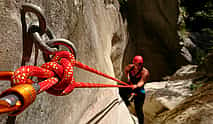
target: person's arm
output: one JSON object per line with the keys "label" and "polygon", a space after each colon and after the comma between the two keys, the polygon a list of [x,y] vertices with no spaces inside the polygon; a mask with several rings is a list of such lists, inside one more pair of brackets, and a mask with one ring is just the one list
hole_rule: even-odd
{"label": "person's arm", "polygon": [[141,73],[142,75],[140,80],[135,86],[134,84],[133,89],[142,87],[148,79],[149,77],[149,71],[147,69],[143,69],[145,70]]}
{"label": "person's arm", "polygon": [[128,74],[130,70],[133,66],[134,65],[130,64],[126,66],[124,72],[125,72],[125,76],[128,77]]}

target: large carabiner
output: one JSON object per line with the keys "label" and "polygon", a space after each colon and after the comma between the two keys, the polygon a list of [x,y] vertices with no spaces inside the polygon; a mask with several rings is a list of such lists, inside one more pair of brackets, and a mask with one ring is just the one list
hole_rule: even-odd
{"label": "large carabiner", "polygon": [[[40,35],[44,34],[46,31],[46,22],[45,17],[42,10],[39,7],[32,4],[26,4],[22,5],[22,6],[20,10],[21,16],[22,29],[23,37],[23,48],[22,63],[20,64],[25,65],[25,62],[27,62],[31,59],[30,58],[32,52],[33,44],[32,32],[29,32],[30,27],[29,29],[28,25],[30,24],[27,24],[26,19],[26,13],[32,13],[36,15],[38,19],[39,24],[38,29],[37,29]],[[36,27],[35,25],[34,27]]]}
{"label": "large carabiner", "polygon": [[40,7],[39,7],[35,5],[31,4],[27,3],[29,4],[23,4],[21,10],[20,9],[21,13],[21,18],[23,28],[24,26],[23,31],[24,29],[27,33],[28,27],[27,29],[26,17],[26,13],[30,12],[36,15],[38,19],[39,23],[39,32],[41,35],[45,33],[46,31],[46,20],[43,12]]}
{"label": "large carabiner", "polygon": [[[62,39],[55,39],[49,40],[47,41],[47,45],[53,48],[56,47],[56,48],[61,45],[64,46],[69,49],[69,50],[74,56],[76,60],[77,55],[76,57],[77,51],[77,50],[75,46],[71,41],[64,39],[60,38]],[[44,52],[44,57],[45,61],[49,61],[50,59],[49,54],[45,53]]]}

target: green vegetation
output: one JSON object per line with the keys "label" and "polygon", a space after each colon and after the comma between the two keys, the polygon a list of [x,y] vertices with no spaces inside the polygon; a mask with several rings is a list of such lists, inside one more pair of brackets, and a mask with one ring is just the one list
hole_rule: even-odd
{"label": "green vegetation", "polygon": [[181,4],[180,5],[185,11],[185,15],[184,19],[186,24],[186,28],[191,31],[199,31],[197,32],[207,29],[212,31],[213,27],[213,4],[212,0],[181,0]]}
{"label": "green vegetation", "polygon": [[127,0],[118,0],[121,6],[122,5],[123,5],[127,3]]}
{"label": "green vegetation", "polygon": [[191,90],[195,90],[203,86],[203,84],[191,84],[190,87]]}
{"label": "green vegetation", "polygon": [[179,29],[180,33],[182,36],[186,34],[187,31],[191,33],[187,33],[187,35],[189,34],[190,39],[195,43],[197,47],[193,50],[194,64],[202,64],[207,54],[213,51],[213,1],[211,0],[180,0],[180,16],[179,17],[181,21],[179,23]]}

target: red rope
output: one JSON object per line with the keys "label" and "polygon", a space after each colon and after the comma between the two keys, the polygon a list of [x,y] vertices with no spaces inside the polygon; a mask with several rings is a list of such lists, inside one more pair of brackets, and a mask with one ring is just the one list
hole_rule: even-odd
{"label": "red rope", "polygon": [[58,79],[54,77],[51,78],[46,80],[38,83],[40,87],[39,93],[43,92],[41,91],[46,91],[47,90],[58,82]]}
{"label": "red rope", "polygon": [[[15,85],[27,83],[34,83],[29,77],[35,76],[38,77],[41,82],[38,83],[40,87],[39,93],[43,91],[46,91],[51,94],[56,95],[65,95],[73,91],[74,88],[82,88],[103,87],[131,87],[133,86],[126,83],[108,75],[88,66],[78,61],[75,61],[75,58],[73,54],[67,51],[58,51],[60,52],[56,52],[54,56],[50,62],[44,64],[40,67],[32,66],[23,66],[18,69],[15,71],[13,76],[12,77],[12,84]],[[102,76],[115,81],[123,85],[110,84],[96,83],[79,82],[75,82],[75,80],[73,76],[73,67],[75,66],[88,71]]]}
{"label": "red rope", "polygon": [[[20,113],[21,112],[32,103],[33,103],[36,97],[36,95],[44,91],[45,91],[53,95],[59,96],[64,95],[71,93],[74,89],[75,88],[92,88],[97,87],[95,88],[116,87],[130,88],[134,85],[130,85],[126,83],[108,75],[90,67],[77,61],[75,61],[75,58],[73,54],[67,51],[60,51],[55,53],[54,57],[52,58],[51,62],[45,63],[40,67],[32,66],[31,65],[27,66],[23,66],[19,68],[14,72],[0,72],[0,80],[7,80],[11,79],[12,85],[13,87],[10,88],[4,91],[0,96],[2,97],[2,95],[6,94],[10,94],[11,92],[15,92],[21,96],[22,96],[21,102],[16,105],[15,104],[16,110],[12,109],[11,107],[7,106],[4,107],[5,109],[0,108],[0,113],[15,111],[15,115]],[[105,77],[112,80],[116,81],[122,85],[111,84],[95,83],[79,82],[75,82],[75,80],[73,76],[73,67],[75,66],[88,71]],[[38,77],[38,87],[36,85],[29,85],[31,84],[36,83],[30,79],[35,76]],[[5,101],[4,100],[0,100],[0,105],[2,104],[3,105]]]}
{"label": "red rope", "polygon": [[95,73],[99,75],[103,76],[107,78],[115,81],[121,84],[128,85],[126,86],[130,85],[126,83],[115,78],[101,72],[86,65],[81,63],[82,62],[75,61],[75,66],[76,66],[85,70],[90,71],[90,72]]}
{"label": "red rope", "polygon": [[73,84],[75,88],[92,88],[97,87],[101,88],[102,86],[102,88],[109,87],[119,87],[128,88],[132,86],[128,85],[116,85],[110,84],[96,83],[91,83],[81,82],[77,82]]}

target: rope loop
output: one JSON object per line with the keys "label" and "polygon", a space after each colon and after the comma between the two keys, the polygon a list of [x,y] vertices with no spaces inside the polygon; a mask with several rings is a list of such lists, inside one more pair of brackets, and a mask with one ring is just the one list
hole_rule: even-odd
{"label": "rope loop", "polygon": [[[61,80],[57,84],[53,86],[49,89],[48,88],[47,92],[53,95],[66,95],[70,93],[74,88],[72,84],[73,84],[74,80],[73,73],[73,68],[75,64],[75,58],[73,54],[67,51],[59,51],[61,52],[56,52],[54,57],[52,58],[51,62],[43,64],[41,67],[51,70],[54,70],[57,74]],[[61,70],[62,68],[63,70],[63,71]],[[59,65],[60,63],[60,67]],[[61,71],[58,71],[59,70]]]}
{"label": "rope loop", "polygon": [[[30,78],[30,77],[35,76],[39,78],[38,80],[42,80],[43,81],[39,82],[40,88],[39,92],[41,92],[45,90],[49,93],[53,95],[57,95],[57,96],[61,95],[65,95],[71,92],[74,88],[72,85],[73,81],[74,83],[73,71],[73,67],[75,64],[75,58],[73,54],[67,51],[59,51],[55,53],[55,54],[51,61],[52,62],[44,63],[41,67],[31,66],[23,66],[15,71],[13,76],[12,77],[12,85],[26,84],[30,84],[35,83]],[[50,84],[46,86],[44,84]]]}
{"label": "rope loop", "polygon": [[[50,94],[57,96],[61,96],[66,95],[72,92],[74,88],[78,88],[111,87],[116,87],[131,88],[132,86],[125,83],[117,79],[103,73],[86,65],[85,65],[80,62],[75,60],[75,55],[68,51],[56,51],[53,55],[50,62],[45,63],[40,67],[28,65],[29,66],[23,66],[18,69],[13,73],[3,72],[3,76],[8,75],[6,76],[11,76],[12,87],[4,91],[0,96],[0,105],[5,103],[5,101],[14,101],[16,107],[14,109],[14,105],[6,106],[7,109],[0,111],[0,113],[8,112],[13,110],[14,112],[12,116],[16,115],[22,112],[27,107],[34,102],[38,94],[44,91]],[[74,66],[78,67],[85,70],[92,72],[105,77],[123,84],[122,85],[99,83],[76,82],[73,75],[73,71]],[[38,82],[31,81],[31,77],[35,77],[34,76],[38,78]],[[17,104],[21,102],[21,105]],[[1,78],[4,79],[9,79],[7,78]]]}

